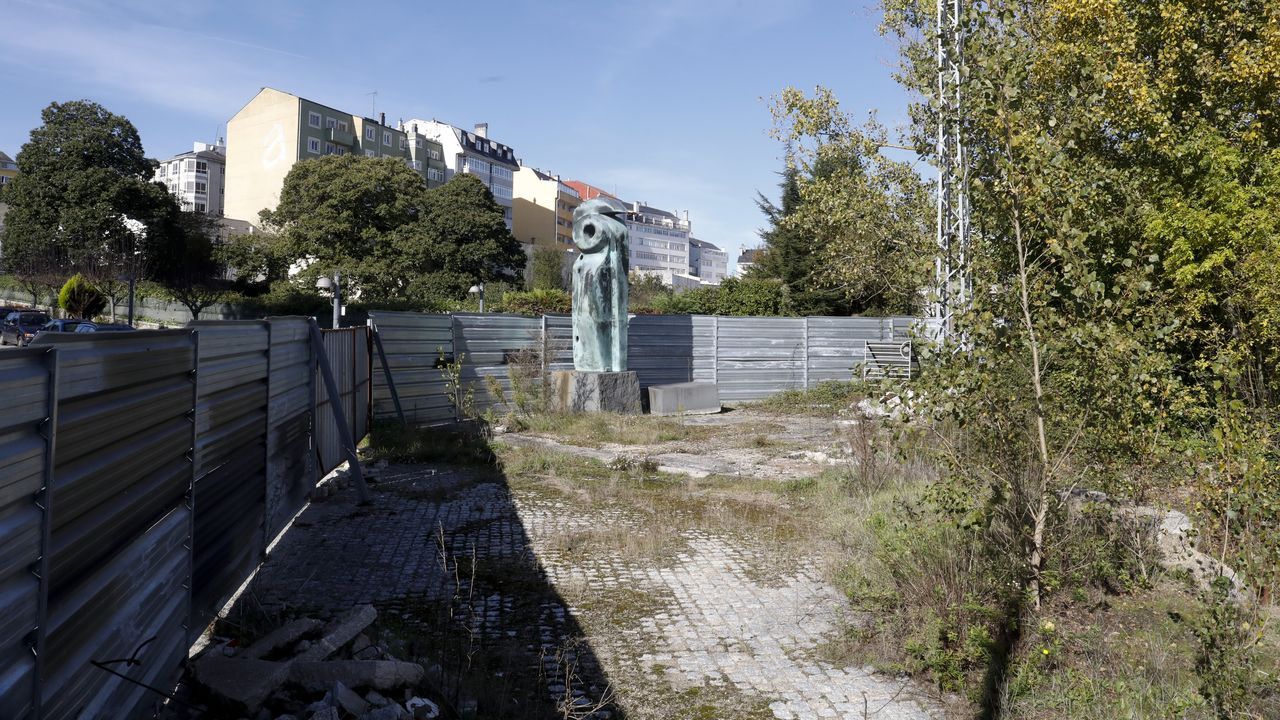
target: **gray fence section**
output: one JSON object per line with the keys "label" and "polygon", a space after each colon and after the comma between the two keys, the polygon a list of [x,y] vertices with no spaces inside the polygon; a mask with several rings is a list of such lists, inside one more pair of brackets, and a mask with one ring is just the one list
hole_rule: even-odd
{"label": "gray fence section", "polygon": [[265,510],[267,543],[274,539],[302,505],[318,479],[312,441],[315,414],[314,410],[316,366],[310,339],[309,319],[300,317],[269,318],[270,335],[267,427],[266,447],[267,455],[267,473]]}
{"label": "gray fence section", "polygon": [[38,628],[43,627],[41,578],[46,576],[39,566],[49,521],[42,493],[52,477],[48,423],[57,400],[53,393],[53,352],[34,348],[0,353],[0,396],[5,398],[4,412],[0,414],[0,483],[0,611],[0,707],[6,717],[24,717],[35,708]]}
{"label": "gray fence section", "polygon": [[[370,313],[370,324],[378,336],[406,421],[418,425],[430,425],[455,421],[455,411],[447,393],[445,376],[438,362],[441,357],[452,358],[454,354],[453,335],[453,320],[451,316],[404,312],[376,311]],[[397,416],[381,358],[375,346],[371,373],[373,416],[375,420],[396,420]]]}
{"label": "gray fence section", "polygon": [[[907,317],[865,318],[812,317],[808,318],[683,316],[632,316],[629,321],[628,368],[637,372],[641,386],[696,381],[717,383],[722,399],[732,402],[758,400],[786,390],[812,387],[825,381],[904,376],[911,374],[913,339],[930,333],[929,322]],[[458,420],[438,359],[461,359],[460,394],[472,393],[475,413],[504,408],[512,399],[511,376],[537,366],[546,371],[572,369],[572,328],[569,316],[526,317],[496,314],[437,315],[374,311],[371,320],[382,339],[389,367],[408,423],[433,424]],[[375,355],[373,373],[375,419],[397,418],[380,359]]]}
{"label": "gray fence section", "polygon": [[[6,399],[0,425],[0,617],[0,717],[111,718],[145,715],[159,697],[142,686],[171,687],[194,636],[260,561],[272,531],[268,508],[285,521],[301,506],[315,481],[317,447],[312,438],[316,357],[306,318],[282,318],[261,322],[209,322],[165,332],[42,335],[29,349],[0,352],[0,391]],[[364,328],[325,338],[346,353],[336,371],[355,409],[344,409],[357,439],[365,434],[369,363]],[[93,664],[107,662],[129,682]]]}
{"label": "gray fence section", "polygon": [[[353,438],[361,438],[366,434],[369,410],[370,376],[369,336],[367,327],[322,330],[322,335],[325,351],[337,384],[341,402],[341,410]],[[326,474],[346,460],[341,433],[333,414],[325,384],[321,381],[316,383],[316,448],[320,475]]]}
{"label": "gray fence section", "polygon": [[190,325],[199,333],[199,364],[196,412],[195,493],[193,594],[194,626],[205,625],[264,556],[266,537],[264,519],[267,455],[267,390],[270,331],[267,322],[253,321],[233,322],[203,321]]}
{"label": "gray fence section", "polygon": [[[50,494],[51,536],[46,550],[48,570],[48,619],[42,665],[41,715],[45,718],[114,717],[152,698],[145,689],[95,668],[90,661],[131,657],[138,650],[138,664],[126,668],[131,679],[158,686],[172,680],[188,645],[192,559],[193,411],[195,403],[196,335],[188,330],[163,332],[41,336],[36,346],[55,346],[58,354],[54,476]],[[155,638],[139,652],[140,643]]]}

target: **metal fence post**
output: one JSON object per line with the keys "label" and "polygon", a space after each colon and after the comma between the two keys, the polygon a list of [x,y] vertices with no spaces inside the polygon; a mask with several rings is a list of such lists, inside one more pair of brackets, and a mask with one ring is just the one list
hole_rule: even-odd
{"label": "metal fence post", "polygon": [[193,329],[189,334],[192,346],[191,395],[191,409],[188,416],[191,424],[190,476],[187,497],[187,504],[189,517],[186,542],[188,563],[185,585],[187,606],[182,627],[187,633],[185,640],[188,646],[193,645],[194,590],[195,546],[196,480],[200,465],[197,422],[199,395],[199,332]]}
{"label": "metal fence post", "polygon": [[711,334],[712,344],[711,349],[712,361],[712,382],[718,385],[718,374],[720,359],[718,349],[718,316],[711,316]]}
{"label": "metal fence post", "polygon": [[806,389],[810,388],[809,381],[809,323],[810,317],[803,317],[803,355],[804,361],[802,373],[803,388]]}

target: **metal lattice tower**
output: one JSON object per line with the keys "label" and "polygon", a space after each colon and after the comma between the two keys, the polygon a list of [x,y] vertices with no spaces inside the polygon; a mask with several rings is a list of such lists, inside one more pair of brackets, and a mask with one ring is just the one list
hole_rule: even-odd
{"label": "metal lattice tower", "polygon": [[937,216],[937,236],[938,253],[935,263],[935,299],[930,308],[930,317],[939,323],[942,337],[950,337],[954,331],[954,316],[967,306],[971,297],[971,279],[968,271],[969,251],[969,224],[967,197],[967,167],[960,129],[963,37],[960,20],[961,0],[937,0],[937,70],[938,122],[936,152],[938,161]]}

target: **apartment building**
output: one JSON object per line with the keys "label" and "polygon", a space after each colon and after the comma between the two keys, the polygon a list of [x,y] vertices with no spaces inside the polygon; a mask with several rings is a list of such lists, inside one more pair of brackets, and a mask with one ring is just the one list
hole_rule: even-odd
{"label": "apartment building", "polygon": [[474,174],[490,189],[496,202],[504,208],[504,218],[509,229],[514,229],[514,176],[520,166],[512,148],[488,138],[488,123],[477,123],[471,132],[436,120],[411,119],[403,125],[416,128],[418,132],[442,145],[446,182],[458,173]]}
{"label": "apartment building", "polygon": [[688,274],[698,277],[702,284],[718,285],[728,276],[727,259],[729,254],[712,243],[689,237],[689,265]]}
{"label": "apartment building", "polygon": [[376,120],[340,110],[274,88],[264,88],[227,123],[225,216],[257,224],[261,209],[275,209],[286,174],[298,161],[332,155],[358,154],[370,157],[393,157],[418,170],[426,179],[430,166],[425,157],[415,158],[415,150],[428,151],[427,138],[423,137],[422,148],[410,143],[407,133],[400,128],[387,126],[384,113]]}
{"label": "apartment building", "polygon": [[423,173],[429,188],[438,187],[446,182],[447,165],[444,161],[444,153],[442,144],[435,139],[430,138],[418,131],[418,126],[412,123],[407,126],[401,124],[400,128],[405,134],[406,148],[410,155],[411,161],[411,167]]}
{"label": "apartment building", "polygon": [[764,250],[757,248],[755,249],[743,249],[736,262],[737,267],[735,275],[738,277],[745,277],[750,270],[757,262],[760,255]]}
{"label": "apartment building", "polygon": [[[629,262],[631,271],[658,276],[666,285],[673,286],[677,283],[674,276],[689,274],[689,243],[690,225],[687,212],[681,217],[674,213],[649,206],[643,202],[626,202],[628,209],[626,218],[629,234]],[[616,197],[610,193],[584,182],[575,180],[564,183],[577,191],[583,201],[601,197]]]}
{"label": "apartment building", "polygon": [[225,195],[226,145],[194,142],[192,151],[180,154],[160,162],[153,176],[153,180],[164,185],[178,199],[182,209],[219,217],[223,216]]}
{"label": "apartment building", "polygon": [[18,174],[18,167],[14,159],[2,151],[0,151],[0,187],[12,181]]}
{"label": "apartment building", "polygon": [[572,229],[572,214],[583,201],[578,191],[564,182],[557,176],[531,167],[521,166],[514,176],[514,197],[513,202],[514,220],[513,235],[525,245],[565,250],[573,248]]}

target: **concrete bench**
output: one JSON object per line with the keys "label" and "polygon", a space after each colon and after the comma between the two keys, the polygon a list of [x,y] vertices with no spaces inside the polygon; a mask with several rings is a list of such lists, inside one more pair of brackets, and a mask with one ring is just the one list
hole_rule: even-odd
{"label": "concrete bench", "polygon": [[647,388],[650,415],[707,414],[720,413],[721,407],[717,384],[709,382],[688,382],[664,385],[655,385]]}

